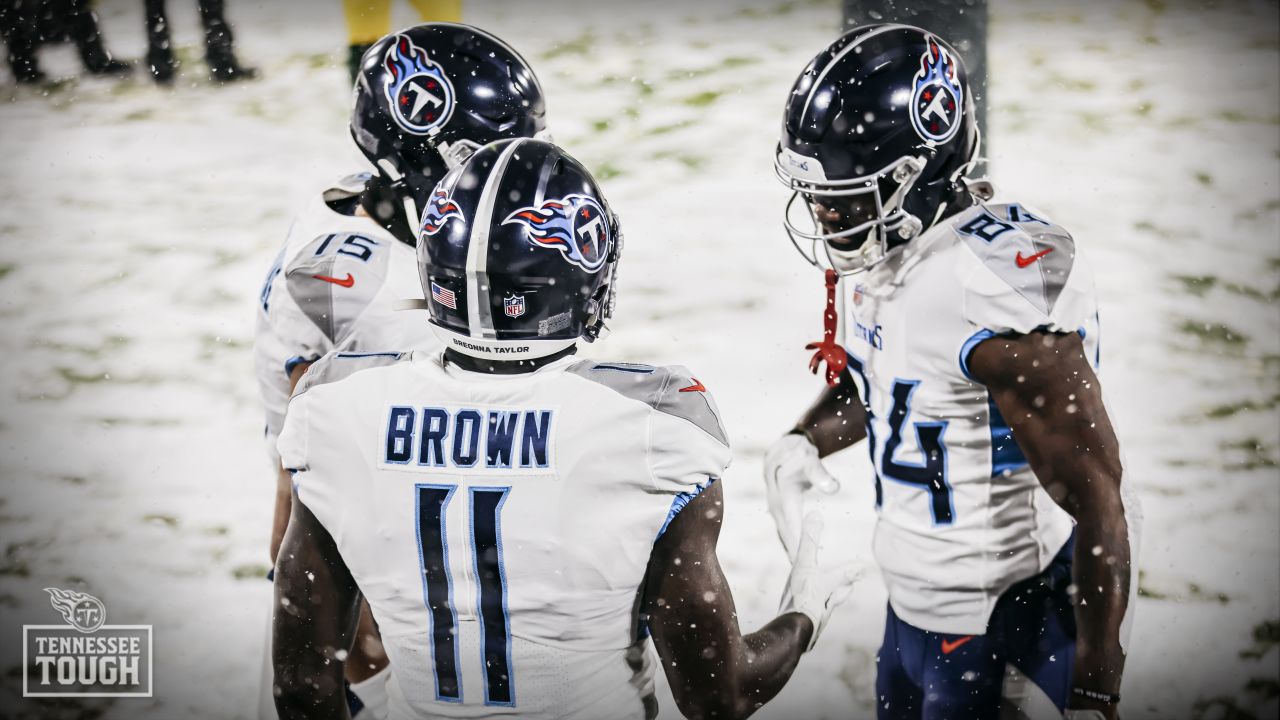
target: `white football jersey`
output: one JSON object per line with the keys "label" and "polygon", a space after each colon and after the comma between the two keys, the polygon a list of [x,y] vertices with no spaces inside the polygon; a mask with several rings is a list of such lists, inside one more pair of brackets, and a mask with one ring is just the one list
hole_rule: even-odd
{"label": "white football jersey", "polygon": [[916,627],[938,633],[983,634],[998,597],[1014,583],[1040,573],[1071,535],[1074,521],[1042,489],[985,387],[968,376],[968,355],[979,342],[1000,333],[1026,333],[1039,329],[1081,333],[1088,356],[1097,363],[1099,330],[1093,277],[1065,230],[1018,204],[974,206],[941,223],[865,272],[843,280],[842,343],[850,355],[850,368],[869,411],[867,440],[875,475],[879,517],[873,544],[895,614]]}
{"label": "white football jersey", "polygon": [[329,532],[372,610],[390,659],[389,701],[392,718],[467,718],[507,716],[601,720],[650,717],[653,713],[653,652],[638,624],[640,590],[653,544],[674,516],[727,468],[730,455],[726,435],[711,397],[683,368],[592,362],[569,357],[521,375],[479,374],[445,362],[441,353],[330,354],[309,369],[294,393],[278,448],[287,467],[293,470],[297,495]]}
{"label": "white football jersey", "polygon": [[439,347],[424,313],[396,311],[398,300],[423,297],[414,248],[399,241],[370,218],[353,212],[368,175],[358,174],[343,179],[338,185],[315,195],[294,220],[283,247],[269,271],[259,298],[254,345],[255,368],[265,413],[268,448],[273,455],[290,393],[290,373],[297,363],[314,361],[332,350],[355,351]]}

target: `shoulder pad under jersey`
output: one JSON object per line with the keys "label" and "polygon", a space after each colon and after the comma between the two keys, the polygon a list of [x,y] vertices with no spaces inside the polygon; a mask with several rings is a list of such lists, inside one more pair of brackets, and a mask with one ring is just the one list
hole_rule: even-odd
{"label": "shoulder pad under jersey", "polygon": [[[964,212],[953,221],[952,228],[984,266],[1044,316],[1053,314],[1076,264],[1076,251],[1073,239],[1065,229],[1017,204],[980,205]],[[1008,291],[996,287],[983,294],[997,295]]]}
{"label": "shoulder pad under jersey", "polygon": [[569,366],[568,372],[609,388],[622,395],[650,406],[653,410],[684,419],[698,427],[725,446],[729,445],[726,433],[713,400],[703,384],[691,375],[689,370],[682,366],[653,366],[640,364],[584,361]]}
{"label": "shoulder pad under jersey", "polygon": [[324,191],[322,195],[324,202],[329,203],[354,197],[360,195],[364,190],[368,181],[372,175],[368,172],[361,172],[345,176],[332,186]]}
{"label": "shoulder pad under jersey", "polygon": [[292,395],[296,397],[315,387],[340,381],[360,371],[392,365],[409,359],[410,352],[343,353],[339,352],[330,352],[310,366],[296,385]]}
{"label": "shoulder pad under jersey", "polygon": [[394,239],[358,233],[343,232],[322,235],[304,247],[290,262],[285,271],[286,290],[308,319],[336,346],[340,345],[386,282],[390,252],[389,245]]}

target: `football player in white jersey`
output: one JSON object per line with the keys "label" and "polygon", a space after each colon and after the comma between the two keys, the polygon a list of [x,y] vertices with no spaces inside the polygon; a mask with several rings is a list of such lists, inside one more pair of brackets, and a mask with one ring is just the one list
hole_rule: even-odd
{"label": "football player in white jersey", "polygon": [[820,573],[816,557],[819,517],[808,517],[780,615],[758,632],[742,636],[715,550],[723,508],[719,481],[731,457],[726,433],[708,390],[684,368],[579,360],[577,342],[597,338],[611,312],[622,239],[616,218],[586,169],[554,145],[534,139],[489,144],[443,180],[424,216],[419,267],[431,325],[445,346],[443,352],[332,353],[311,368],[294,392],[278,449],[294,476],[296,500],[276,568],[275,666],[282,717],[342,717],[341,668],[360,594],[371,606],[391,661],[390,718],[650,718],[655,712],[651,635],[681,711],[691,717],[744,718],[779,692],[854,579],[850,573]]}
{"label": "football player in white jersey", "polygon": [[[1046,215],[1016,203],[993,204],[990,184],[968,178],[979,149],[973,98],[960,58],[944,41],[926,31],[898,24],[854,28],[815,57],[796,82],[788,99],[776,162],[777,175],[794,191],[786,225],[794,243],[827,271],[828,295],[824,341],[813,344],[815,372],[825,361],[829,387],[789,434],[772,445],[764,461],[771,506],[785,546],[794,549],[803,490],[838,487],[819,459],[864,440],[874,469],[878,517],[873,548],[889,592],[886,629],[876,668],[879,718],[926,720],[1015,717],[1113,718],[1118,702],[1136,579],[1137,508],[1123,481],[1121,455],[1096,376],[1099,330],[1093,279],[1068,232]],[[790,214],[798,209],[810,215],[812,230]]]}
{"label": "football player in white jersey", "polygon": [[[313,197],[296,219],[262,289],[254,346],[256,370],[266,417],[266,436],[278,477],[271,554],[273,564],[290,512],[291,484],[274,451],[291,389],[308,366],[330,350],[359,351],[370,348],[436,347],[435,339],[411,313],[396,313],[397,302],[419,294],[414,246],[420,214],[436,182],[474,150],[492,140],[545,133],[545,104],[539,81],[518,53],[496,37],[478,29],[448,22],[415,26],[383,38],[366,52],[356,87],[350,129],[355,141],[377,172],[356,175]],[[387,663],[368,616],[348,667],[356,696],[376,716],[383,702],[376,673]],[[264,696],[266,711],[273,712],[270,696]]]}

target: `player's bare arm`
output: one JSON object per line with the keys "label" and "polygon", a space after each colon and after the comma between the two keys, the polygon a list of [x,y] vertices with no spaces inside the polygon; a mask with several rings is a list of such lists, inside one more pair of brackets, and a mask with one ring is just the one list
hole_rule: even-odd
{"label": "player's bare arm", "polygon": [[[970,357],[971,372],[987,387],[1035,473],[1052,498],[1076,519],[1076,541],[1073,565],[1078,633],[1073,684],[1080,689],[1118,696],[1125,659],[1120,643],[1120,628],[1129,600],[1131,561],[1127,520],[1121,494],[1122,468],[1118,442],[1103,403],[1099,382],[1088,361],[1079,335],[1038,332],[1020,336],[996,337],[980,343]],[[1114,717],[1115,706],[1073,693],[1069,707],[1101,711],[1107,718]]]}
{"label": "player's bare arm", "polygon": [[[270,557],[272,564],[276,562],[280,548],[291,513],[292,501],[292,476],[282,465],[277,468],[277,482],[270,551]],[[290,374],[290,389],[291,393],[307,369],[311,366],[312,362],[300,362],[293,367]]]}
{"label": "player's bare arm", "polygon": [[819,457],[826,457],[858,443],[866,437],[865,410],[855,384],[848,370],[842,372],[836,385],[825,387],[791,432],[804,435],[817,449]]}
{"label": "player's bare arm", "polygon": [[[806,612],[784,612],[755,633],[741,635],[732,594],[718,561],[716,547],[723,517],[723,499],[720,485],[716,482],[694,500],[675,518],[653,548],[645,589],[644,603],[652,636],[680,711],[688,718],[746,718],[776,695],[786,683],[820,629]],[[819,625],[839,600],[830,592],[819,598],[817,611]],[[854,577],[845,574],[834,594],[846,591]],[[797,571],[816,573],[816,561],[807,568],[798,563]],[[808,583],[793,572],[792,586]],[[816,527],[807,540],[816,544]],[[811,548],[816,560],[816,547]]]}
{"label": "player's bare arm", "polygon": [[293,502],[290,519],[276,564],[273,648],[277,709],[282,720],[294,718],[349,718],[349,712],[343,685],[344,658],[356,631],[360,594],[329,533],[302,502]]}

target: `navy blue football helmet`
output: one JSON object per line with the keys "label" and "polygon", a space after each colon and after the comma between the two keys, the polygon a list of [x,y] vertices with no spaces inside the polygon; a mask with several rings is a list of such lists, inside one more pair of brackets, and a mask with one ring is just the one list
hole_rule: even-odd
{"label": "navy blue football helmet", "polygon": [[623,247],[619,223],[588,170],[557,146],[541,140],[519,139],[494,142],[475,152],[464,164],[451,171],[435,189],[423,215],[418,246],[419,270],[431,321],[445,346],[467,355],[484,359],[517,360],[544,357],[568,348],[581,338],[591,341],[599,336],[613,310],[617,264]]}
{"label": "navy blue football helmet", "polygon": [[478,28],[452,23],[427,23],[389,34],[370,47],[364,54],[354,90],[355,100],[349,128],[355,141],[403,207],[410,234],[417,228],[426,199],[445,173],[483,145],[499,139],[545,135],[545,103],[542,88],[528,63],[504,41]]}
{"label": "navy blue football helmet", "polygon": [[[989,184],[967,178],[977,160],[980,143],[973,96],[960,56],[949,44],[928,31],[906,25],[882,24],[853,28],[821,52],[806,67],[793,86],[787,102],[775,162],[776,175],[794,192],[785,212],[785,228],[804,257],[817,266],[829,265],[843,274],[863,269],[880,261],[891,248],[905,243],[988,192]],[[799,228],[792,218],[801,199],[813,224],[812,231]]]}

